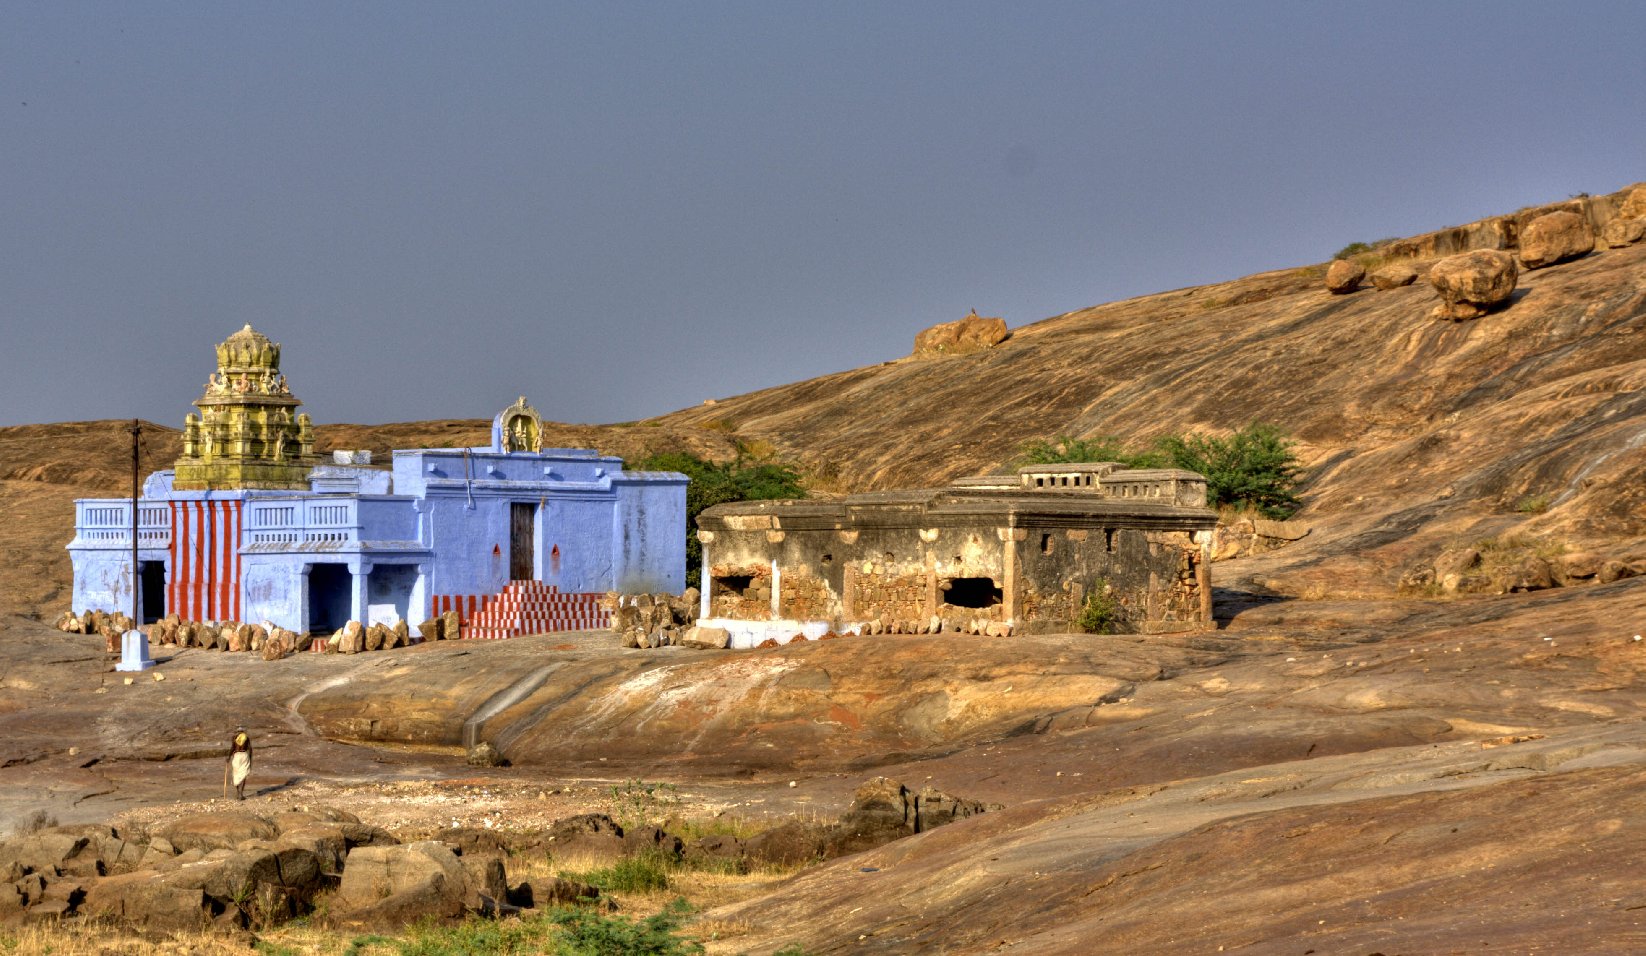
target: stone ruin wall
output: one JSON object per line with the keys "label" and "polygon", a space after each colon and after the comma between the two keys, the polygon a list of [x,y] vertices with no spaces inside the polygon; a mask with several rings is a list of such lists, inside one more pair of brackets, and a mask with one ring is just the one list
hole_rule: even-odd
{"label": "stone ruin wall", "polygon": [[1091,587],[1106,581],[1117,608],[1116,632],[1153,633],[1210,628],[1202,585],[1204,551],[1194,532],[1117,529],[1019,529],[1017,565],[1021,568],[1017,615],[1024,633],[1048,633],[1075,629],[1074,620],[1081,614]]}
{"label": "stone ruin wall", "polygon": [[[871,633],[989,632],[1050,633],[1072,631],[1091,587],[1106,581],[1118,607],[1117,632],[1148,633],[1194,630],[1210,627],[1204,591],[1205,532],[1150,530],[1134,528],[982,528],[976,526],[932,529],[786,530],[721,530],[709,545],[711,583],[710,616],[755,621],[772,621],[772,562],[779,564],[777,619],[826,622],[837,631],[863,623]],[[726,578],[737,578],[737,588],[726,588]]]}
{"label": "stone ruin wall", "polygon": [[[771,570],[770,563],[742,561],[716,562],[710,565],[709,617],[757,620],[771,620]],[[748,584],[733,587],[725,582],[734,578],[748,578]]]}
{"label": "stone ruin wall", "polygon": [[[944,588],[956,578],[985,579],[1005,593],[999,536],[993,529],[899,529],[772,531],[758,532],[720,531],[709,546],[711,583],[710,616],[752,620],[771,620],[771,559],[779,564],[779,617],[790,620],[828,622],[835,628],[878,621],[882,629],[896,633],[930,633],[933,616],[941,618],[943,630],[967,630],[973,622],[1004,623],[1009,616],[1003,602],[985,607],[958,606],[943,602]],[[750,583],[739,590],[725,587],[726,578],[748,578]]]}

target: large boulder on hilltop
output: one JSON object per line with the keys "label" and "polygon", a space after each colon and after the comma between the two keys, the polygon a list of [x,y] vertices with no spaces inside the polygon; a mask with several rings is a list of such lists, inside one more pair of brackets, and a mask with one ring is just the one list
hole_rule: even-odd
{"label": "large boulder on hilltop", "polygon": [[1526,225],[1519,240],[1521,264],[1528,269],[1537,269],[1589,253],[1594,249],[1594,234],[1586,218],[1570,211],[1556,211],[1539,216]]}
{"label": "large boulder on hilltop", "polygon": [[400,846],[360,847],[349,852],[334,903],[336,915],[343,920],[370,925],[409,923],[425,917],[440,919],[461,916],[473,892],[469,875],[459,858],[443,843],[425,841]]}
{"label": "large boulder on hilltop", "polygon": [[1477,250],[1443,258],[1430,269],[1429,280],[1439,293],[1443,301],[1433,314],[1437,318],[1463,320],[1476,318],[1507,302],[1514,290],[1518,277],[1518,270],[1513,255],[1499,250]]}
{"label": "large boulder on hilltop", "polygon": [[1328,291],[1334,294],[1347,294],[1359,288],[1366,275],[1366,269],[1355,259],[1340,259],[1332,262],[1326,271],[1325,284]]}
{"label": "large boulder on hilltop", "polygon": [[1413,284],[1417,277],[1417,271],[1407,262],[1398,262],[1385,265],[1374,271],[1370,277],[1372,283],[1378,290],[1388,290]]}
{"label": "large boulder on hilltop", "polygon": [[914,345],[914,356],[929,356],[945,354],[962,354],[991,348],[1007,338],[1009,334],[1003,318],[995,317],[980,317],[974,312],[962,319],[930,327],[917,334]]}
{"label": "large boulder on hilltop", "polygon": [[1602,238],[1610,248],[1620,248],[1640,241],[1646,237],[1646,219],[1633,219],[1615,218],[1606,224],[1602,232]]}
{"label": "large boulder on hilltop", "polygon": [[1641,219],[1646,218],[1646,185],[1633,187],[1619,209],[1619,217],[1625,219]]}

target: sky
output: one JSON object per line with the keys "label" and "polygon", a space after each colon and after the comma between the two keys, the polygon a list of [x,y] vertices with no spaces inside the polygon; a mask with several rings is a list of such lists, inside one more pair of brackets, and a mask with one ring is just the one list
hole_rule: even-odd
{"label": "sky", "polygon": [[918,330],[977,311],[1017,327],[1093,304],[1325,260],[1346,243],[1413,234],[1646,179],[1646,3],[1302,3],[542,2],[0,3],[0,425],[137,416],[178,427],[214,366],[214,345],[248,322],[280,343],[290,387],[318,423],[490,417],[521,394],[552,421],[614,423],[906,355]]}

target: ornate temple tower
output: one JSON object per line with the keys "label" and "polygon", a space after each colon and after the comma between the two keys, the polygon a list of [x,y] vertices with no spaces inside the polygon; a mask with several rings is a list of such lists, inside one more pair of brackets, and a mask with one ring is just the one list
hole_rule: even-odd
{"label": "ornate temple tower", "polygon": [[182,456],[176,461],[173,487],[178,490],[307,490],[310,470],[315,463],[312,426],[308,414],[294,414],[301,402],[292,396],[279,369],[280,346],[248,325],[217,346],[217,370],[206,383],[205,394],[194,402],[201,414],[186,416]]}

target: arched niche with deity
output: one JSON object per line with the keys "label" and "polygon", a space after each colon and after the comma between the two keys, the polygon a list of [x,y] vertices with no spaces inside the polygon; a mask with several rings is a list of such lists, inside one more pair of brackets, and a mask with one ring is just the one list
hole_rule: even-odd
{"label": "arched niche with deity", "polygon": [[526,401],[522,395],[516,402],[504,410],[494,419],[493,436],[493,448],[506,453],[528,452],[535,453],[542,451],[542,429],[540,416]]}

